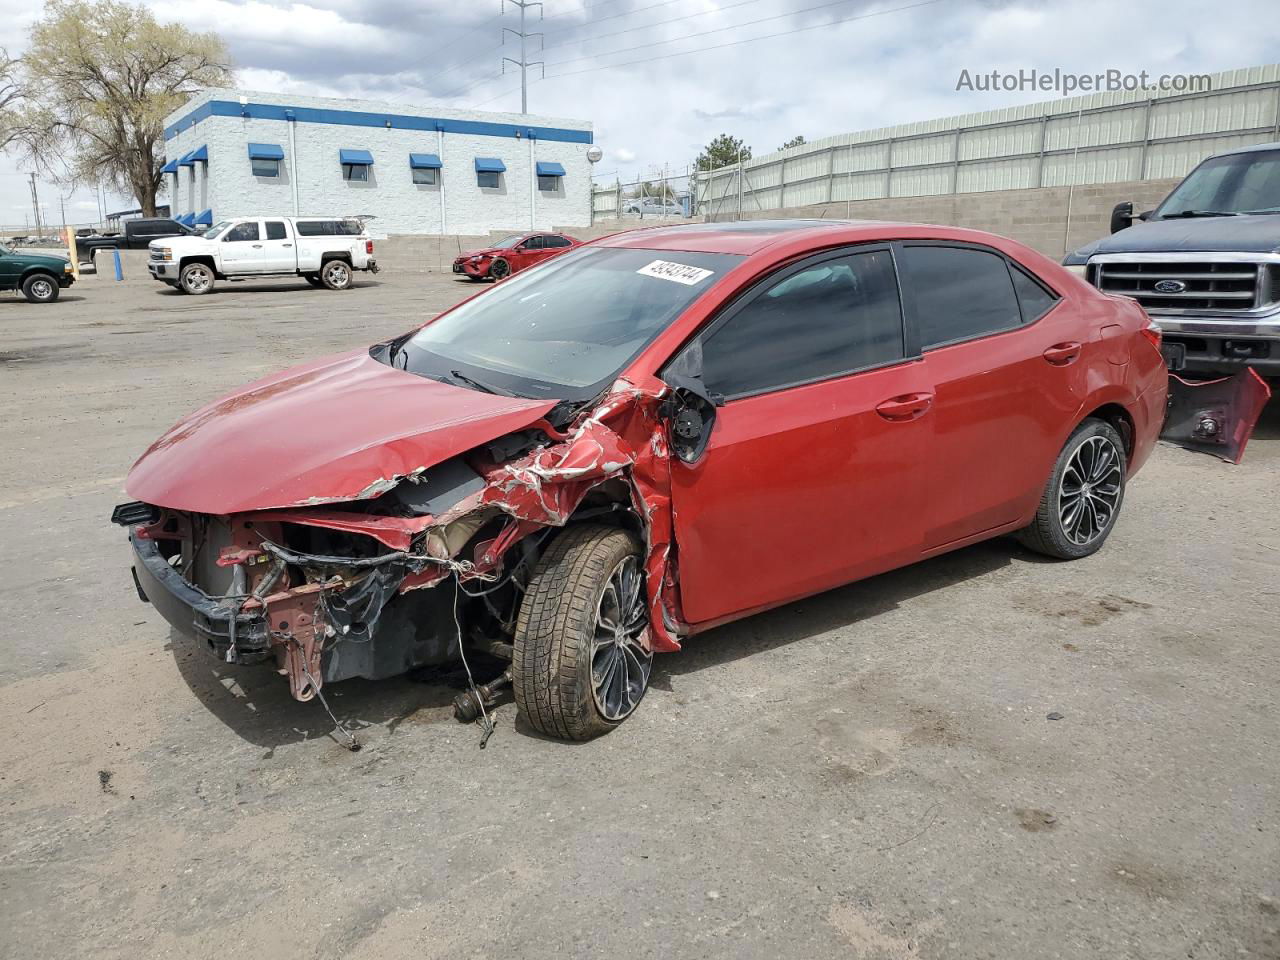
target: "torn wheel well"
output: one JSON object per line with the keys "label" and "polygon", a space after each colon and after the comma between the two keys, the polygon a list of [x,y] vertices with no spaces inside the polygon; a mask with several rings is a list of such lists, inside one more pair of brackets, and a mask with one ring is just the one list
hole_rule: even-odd
{"label": "torn wheel well", "polygon": [[1122,405],[1115,403],[1108,403],[1097,408],[1086,415],[1086,419],[1091,418],[1099,419],[1113,426],[1120,435],[1124,443],[1126,456],[1131,457],[1134,449],[1135,435],[1135,429],[1133,421],[1129,413]]}

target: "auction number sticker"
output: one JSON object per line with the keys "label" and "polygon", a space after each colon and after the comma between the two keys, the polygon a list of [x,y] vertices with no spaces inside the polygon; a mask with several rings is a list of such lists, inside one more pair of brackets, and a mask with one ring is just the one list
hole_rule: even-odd
{"label": "auction number sticker", "polygon": [[662,260],[654,260],[635,272],[639,274],[675,282],[686,285],[695,285],[713,274],[713,271],[684,264]]}

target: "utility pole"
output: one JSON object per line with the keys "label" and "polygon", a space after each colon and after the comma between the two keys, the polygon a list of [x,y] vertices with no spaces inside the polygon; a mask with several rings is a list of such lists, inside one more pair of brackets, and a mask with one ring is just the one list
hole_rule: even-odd
{"label": "utility pole", "polygon": [[30,182],[30,187],[35,218],[36,230],[38,236],[43,237],[43,232],[36,183],[36,175],[33,171],[29,176]]}
{"label": "utility pole", "polygon": [[528,8],[535,7],[539,8],[539,19],[542,19],[542,3],[537,0],[502,0],[502,9],[505,13],[506,4],[510,3],[518,7],[520,12],[520,27],[518,31],[508,27],[503,27],[503,45],[508,32],[520,37],[520,61],[507,57],[502,58],[502,72],[505,73],[505,63],[510,62],[521,69],[521,114],[527,114],[527,67],[536,65],[542,67],[542,78],[545,79],[545,61],[528,62],[527,57],[527,40],[531,37],[538,37],[541,51],[543,44],[543,36],[542,32],[530,33],[526,32],[526,12]]}

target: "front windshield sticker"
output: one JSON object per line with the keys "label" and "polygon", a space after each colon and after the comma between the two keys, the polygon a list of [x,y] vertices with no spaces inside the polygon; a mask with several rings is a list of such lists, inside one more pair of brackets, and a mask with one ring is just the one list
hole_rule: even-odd
{"label": "front windshield sticker", "polygon": [[713,271],[679,263],[661,260],[654,260],[635,272],[639,274],[671,281],[690,286],[695,285],[713,274]]}

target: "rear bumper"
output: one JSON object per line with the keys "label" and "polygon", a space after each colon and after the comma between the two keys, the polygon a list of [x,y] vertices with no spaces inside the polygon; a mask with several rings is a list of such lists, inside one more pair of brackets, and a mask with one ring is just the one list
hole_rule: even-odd
{"label": "rear bumper", "polygon": [[[237,612],[223,601],[212,598],[185,580],[160,552],[157,541],[140,538],[131,532],[130,541],[133,552],[133,576],[140,596],[153,605],[169,624],[185,635],[198,641],[200,646],[220,660],[241,664],[258,663],[272,657],[268,624],[260,609],[255,613]],[[230,657],[226,656],[232,645],[234,623],[235,653]]]}

